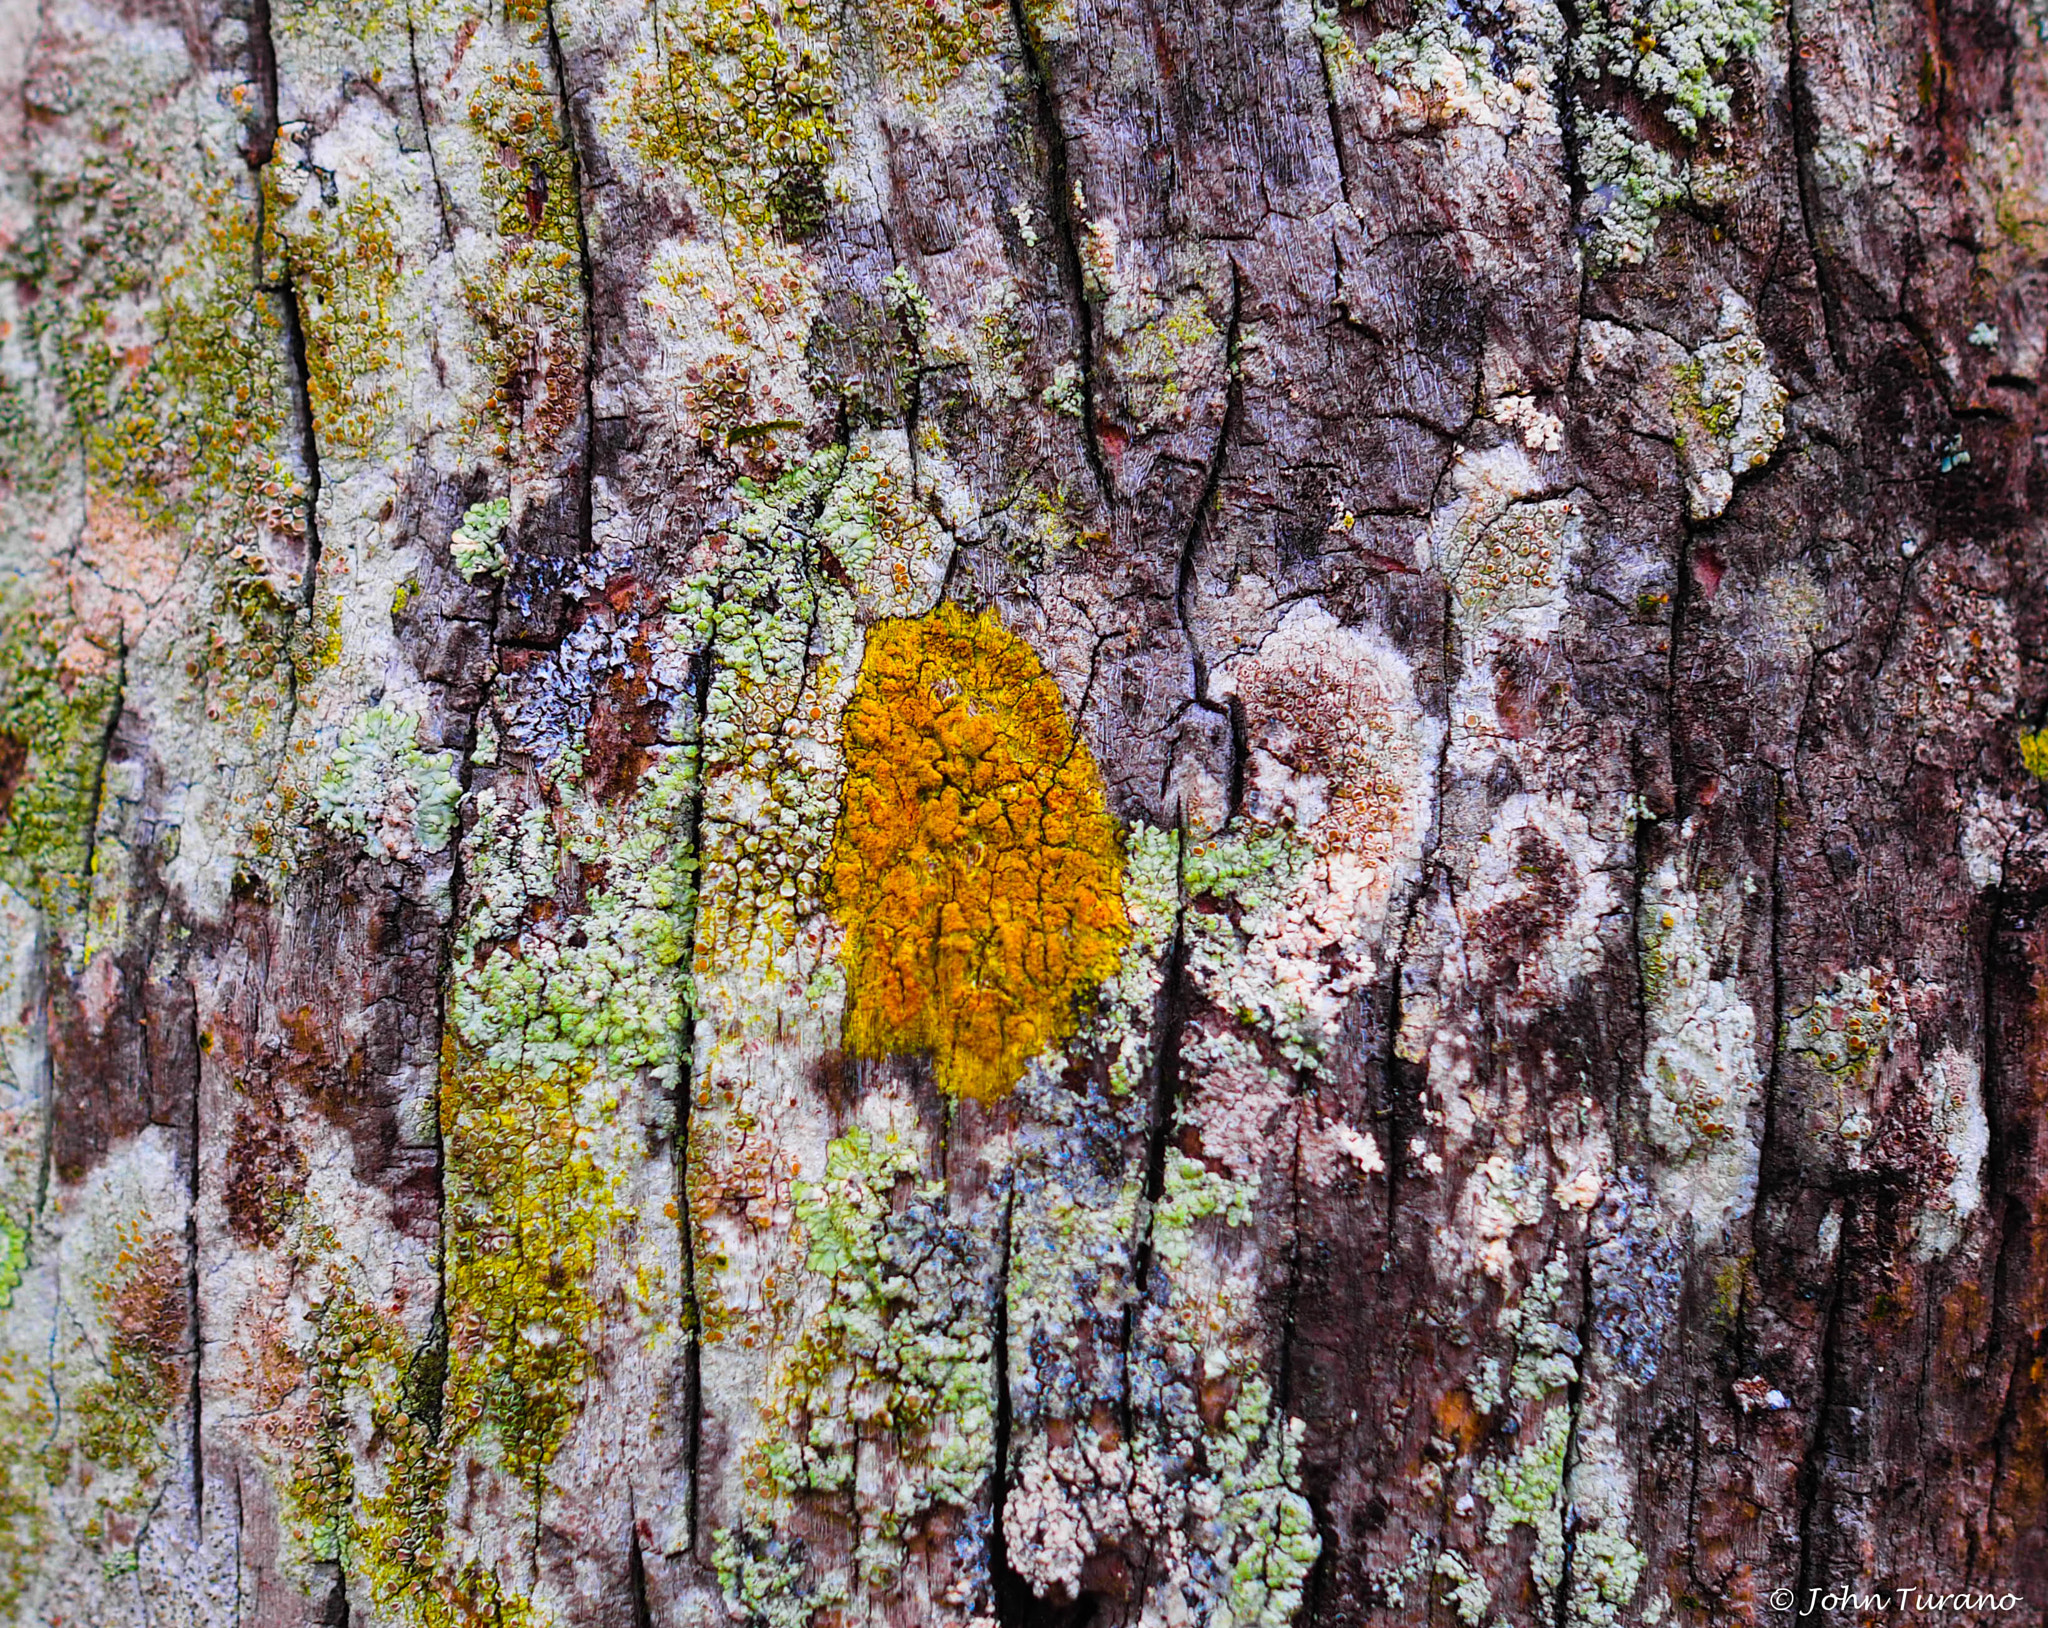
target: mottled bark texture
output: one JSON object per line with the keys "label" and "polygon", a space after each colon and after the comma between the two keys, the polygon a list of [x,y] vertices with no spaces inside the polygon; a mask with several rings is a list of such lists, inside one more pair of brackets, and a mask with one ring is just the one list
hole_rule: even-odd
{"label": "mottled bark texture", "polygon": [[1896,1617],[1811,1603],[1811,1589],[1970,1591],[1942,1620],[2039,1623],[2048,1600],[2048,477],[2035,412],[2048,332],[2048,9],[2024,0],[502,0],[0,0],[0,1618],[23,1624],[1237,1627],[1388,1622],[1563,1628]]}

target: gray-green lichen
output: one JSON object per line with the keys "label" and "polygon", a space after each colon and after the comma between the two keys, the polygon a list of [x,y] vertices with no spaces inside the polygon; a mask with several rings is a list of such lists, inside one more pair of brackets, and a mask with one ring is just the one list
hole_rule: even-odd
{"label": "gray-green lichen", "polygon": [[356,835],[373,856],[406,861],[445,850],[453,832],[462,791],[451,751],[427,752],[417,744],[418,717],[385,705],[367,710],[343,731],[328,766],[313,786],[318,817],[334,829]]}
{"label": "gray-green lichen", "polygon": [[471,505],[466,511],[461,526],[450,536],[451,557],[458,572],[469,582],[502,573],[508,562],[503,540],[511,519],[511,505],[509,499],[499,498]]}
{"label": "gray-green lichen", "polygon": [[1728,508],[1736,478],[1766,463],[1784,436],[1787,392],[1773,372],[1750,305],[1732,291],[1723,296],[1717,337],[1697,350],[1678,368],[1672,402],[1689,512],[1695,520],[1713,519]]}
{"label": "gray-green lichen", "polygon": [[1689,866],[1674,858],[1660,866],[1643,892],[1638,931],[1649,1038],[1642,1071],[1650,1139],[1663,1155],[1655,1177],[1662,1200],[1716,1234],[1748,1208],[1755,1190],[1758,1150],[1749,1119],[1762,1091],[1756,1052],[1756,1020],[1723,946],[1732,935],[1730,912],[1739,913],[1744,894],[1732,887],[1704,895],[1690,884]]}
{"label": "gray-green lichen", "polygon": [[1620,0],[1588,9],[1571,49],[1573,77],[1598,93],[1618,87],[1627,98],[1645,98],[1678,141],[1680,154],[1617,111],[1573,99],[1582,171],[1587,189],[1586,223],[1590,231],[1589,256],[1596,271],[1642,261],[1647,256],[1660,214],[1698,192],[1710,191],[1714,164],[1695,149],[1710,130],[1727,128],[1732,116],[1733,87],[1727,76],[1732,66],[1756,53],[1778,17],[1776,0]]}

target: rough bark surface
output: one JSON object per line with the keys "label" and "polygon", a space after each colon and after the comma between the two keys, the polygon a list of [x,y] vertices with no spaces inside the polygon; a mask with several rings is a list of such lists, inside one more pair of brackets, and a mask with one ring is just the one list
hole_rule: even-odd
{"label": "rough bark surface", "polygon": [[27,1624],[1239,1627],[1396,1621],[1526,1628],[1897,1618],[1897,1602],[1834,1609],[1827,1589],[1971,1594],[1943,1620],[2040,1621],[2048,1590],[2048,480],[2035,412],[2048,334],[2048,13],[2038,0],[846,0],[0,0],[0,1619]]}

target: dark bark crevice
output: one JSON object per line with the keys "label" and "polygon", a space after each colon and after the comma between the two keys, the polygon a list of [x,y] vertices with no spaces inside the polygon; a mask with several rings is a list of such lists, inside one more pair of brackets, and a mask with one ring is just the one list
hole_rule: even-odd
{"label": "dark bark crevice", "polygon": [[1241,811],[1249,751],[1246,715],[1234,697],[1226,704],[1211,697],[1209,665],[1191,607],[1197,579],[1196,557],[1203,536],[1214,516],[1232,441],[1240,427],[1243,411],[1243,392],[1239,363],[1242,305],[1242,277],[1235,259],[1231,259],[1231,298],[1225,333],[1225,354],[1228,373],[1224,412],[1198,497],[1180,541],[1175,572],[1175,611],[1188,651],[1192,680],[1192,706],[1224,719],[1230,731],[1231,755],[1226,781],[1229,818],[1235,819]]}
{"label": "dark bark crevice", "polygon": [[586,559],[594,548],[594,477],[598,443],[594,380],[598,364],[598,335],[596,315],[596,281],[587,216],[586,169],[577,124],[576,108],[556,18],[554,0],[543,0],[542,17],[550,65],[558,98],[575,225],[582,322],[583,354],[580,380],[584,444],[576,466],[577,543]]}
{"label": "dark bark crevice", "polygon": [[405,20],[408,58],[415,105],[421,120],[422,140],[434,186],[437,215],[441,228],[444,250],[452,254],[455,244],[452,213],[445,184],[433,142],[432,119],[425,95],[418,54],[416,28],[412,7],[408,4]]}
{"label": "dark bark crevice", "polygon": [[627,1572],[632,1614],[632,1628],[654,1628],[655,1620],[649,1596],[644,1555],[637,1516],[629,1507],[629,1543]]}
{"label": "dark bark crevice", "polygon": [[1827,353],[1839,374],[1851,373],[1841,334],[1841,302],[1833,284],[1831,266],[1819,233],[1819,221],[1823,218],[1816,167],[1817,138],[1821,123],[1808,77],[1800,0],[1787,0],[1785,18],[1789,48],[1787,58],[1790,133],[1792,137],[1799,221],[1813,267]]}
{"label": "dark bark crevice", "polygon": [[[189,1465],[195,1535],[203,1530],[205,1505],[204,1428],[202,1373],[205,1345],[202,1301],[200,1295],[200,1245],[197,1218],[200,1190],[200,1154],[202,1146],[201,1093],[196,1059],[201,1056],[195,1031],[191,1055],[196,1061],[189,1096],[189,1148],[184,1235],[186,1254],[186,1290],[189,1306],[192,1354],[187,1401],[190,1434]],[[196,1003],[188,1011],[188,1020],[196,1030]]]}
{"label": "dark bark crevice", "polygon": [[1818,1526],[1828,1455],[1833,1438],[1833,1423],[1843,1381],[1844,1310],[1851,1282],[1850,1264],[1859,1220],[1857,1201],[1853,1195],[1841,1198],[1840,1228],[1819,1357],[1820,1390],[1815,1402],[1813,1428],[1801,1456],[1797,1481],[1798,1513],[1795,1611],[1800,1622],[1815,1616],[1802,1607],[1813,1598],[1825,1533]]}
{"label": "dark bark crevice", "polygon": [[1687,615],[1691,603],[1694,548],[1694,528],[1685,499],[1681,495],[1681,513],[1675,577],[1669,611],[1665,706],[1666,747],[1672,787],[1674,827],[1683,823],[1692,801],[1685,709],[1682,702],[1681,662]]}
{"label": "dark bark crevice", "polygon": [[1116,489],[1101,445],[1096,410],[1096,335],[1074,215],[1067,137],[1060,122],[1042,45],[1021,0],[1009,0],[1010,17],[1030,79],[1035,119],[1048,155],[1048,212],[1059,241],[1061,268],[1070,315],[1074,323],[1082,409],[1083,450],[1105,507],[1115,507]]}
{"label": "dark bark crevice", "polygon": [[1577,1516],[1570,1489],[1579,1460],[1579,1445],[1595,1337],[1591,1250],[1582,1250],[1578,1285],[1580,1297],[1579,1317],[1576,1332],[1578,1347],[1573,1375],[1567,1386],[1568,1427],[1559,1490],[1563,1551],[1558,1582],[1552,1606],[1554,1628],[1571,1628],[1571,1587],[1576,1554]]}

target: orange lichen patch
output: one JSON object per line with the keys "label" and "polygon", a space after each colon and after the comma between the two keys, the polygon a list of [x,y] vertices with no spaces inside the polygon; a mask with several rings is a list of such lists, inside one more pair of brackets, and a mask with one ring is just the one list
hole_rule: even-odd
{"label": "orange lichen patch", "polygon": [[986,1100],[1011,1089],[1029,1059],[1073,1033],[1078,997],[1112,973],[1129,932],[1121,891],[1122,856],[1095,763],[1067,720],[1059,690],[1030,648],[989,613],[972,619],[947,604],[925,619],[885,621],[874,627],[844,725],[847,783],[827,876],[830,903],[847,936],[846,1047],[858,1056],[931,1055],[943,1090]]}

